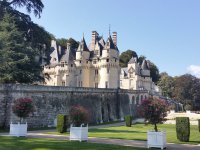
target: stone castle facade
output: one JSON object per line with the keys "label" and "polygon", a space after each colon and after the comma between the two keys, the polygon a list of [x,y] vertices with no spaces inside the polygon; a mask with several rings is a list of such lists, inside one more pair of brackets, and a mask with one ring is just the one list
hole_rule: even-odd
{"label": "stone castle facade", "polygon": [[80,41],[78,49],[72,49],[69,43],[67,43],[67,48],[63,50],[61,47],[56,44],[56,41],[52,40],[51,46],[50,63],[44,67],[43,73],[48,74],[48,78],[45,79],[45,85],[57,86],[80,87],[105,88],[110,88],[117,89],[115,88],[138,90],[142,90],[155,91],[156,88],[150,76],[150,73],[148,61],[144,60],[141,66],[138,63],[137,58],[131,58],[128,64],[128,68],[120,68],[119,63],[119,51],[117,45],[117,32],[113,32],[112,35],[113,36],[109,35],[106,41],[95,31],[92,31],[92,37],[91,42],[88,47],[84,38]]}

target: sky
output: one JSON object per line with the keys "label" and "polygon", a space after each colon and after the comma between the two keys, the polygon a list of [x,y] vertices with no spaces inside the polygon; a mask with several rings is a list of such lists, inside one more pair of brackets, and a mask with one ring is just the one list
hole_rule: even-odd
{"label": "sky", "polygon": [[45,8],[44,7],[40,20],[32,15],[31,16],[33,21],[43,27],[58,38],[68,38],[72,37],[76,40],[80,41],[84,33],[87,44],[89,45],[91,38],[91,32],[96,31],[106,39],[107,39],[109,32],[109,23],[112,32],[116,31],[118,35],[118,43],[117,43],[120,53],[129,49],[136,51],[139,56],[143,55],[156,64],[160,71],[161,72],[166,72],[172,76],[178,76],[186,73],[190,73],[200,78],[200,0],[103,0],[99,1],[91,0],[43,0]]}

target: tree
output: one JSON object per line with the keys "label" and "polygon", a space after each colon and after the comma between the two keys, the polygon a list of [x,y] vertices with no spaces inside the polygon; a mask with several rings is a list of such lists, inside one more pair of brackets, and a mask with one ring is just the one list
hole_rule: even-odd
{"label": "tree", "polygon": [[59,45],[66,49],[67,47],[67,43],[70,43],[71,44],[71,48],[73,49],[77,49],[79,45],[79,43],[75,40],[72,38],[67,39],[63,38],[59,39],[56,39],[56,40],[58,44]]}
{"label": "tree", "polygon": [[150,99],[143,100],[140,106],[139,105],[139,110],[137,111],[139,111],[141,116],[145,118],[145,121],[154,125],[154,129],[157,133],[158,130],[157,125],[158,123],[162,123],[166,120],[165,118],[167,115],[168,106],[167,105],[163,100],[155,98],[148,98]]}
{"label": "tree", "polygon": [[164,72],[160,74],[160,78],[158,82],[158,86],[161,87],[163,96],[169,97],[172,98],[172,94],[174,87],[174,78],[170,76],[165,72]]}
{"label": "tree", "polygon": [[7,13],[6,13],[0,23],[0,40],[1,38],[0,45],[0,82],[3,83],[32,83],[35,81],[40,81],[43,79],[40,75],[42,69],[39,64],[40,63],[34,60],[39,53],[36,48],[35,50],[31,48],[31,46],[30,42],[27,42],[23,32],[18,31],[14,19],[14,17]]}
{"label": "tree", "polygon": [[18,7],[26,7],[27,12],[30,13],[33,11],[35,15],[35,16],[39,16],[39,18],[42,12],[42,8],[43,10],[44,6],[42,2],[42,0],[0,0],[0,12],[4,12],[3,11],[8,9],[9,8],[16,9]]}
{"label": "tree", "polygon": [[119,56],[120,61],[119,59],[119,63],[120,67],[127,67],[129,60],[133,57],[137,57],[138,59],[137,53],[135,51],[131,50],[128,50],[124,52]]}
{"label": "tree", "polygon": [[32,111],[33,113],[34,108],[33,104],[32,99],[26,98],[20,98],[14,101],[14,105],[12,107],[13,113],[20,118],[20,124],[22,121],[22,119],[26,118]]}
{"label": "tree", "polygon": [[174,78],[175,82],[174,83],[173,97],[175,99],[186,106],[188,104],[192,106],[193,108],[191,109],[194,109],[195,102],[199,101],[200,99],[200,79],[196,78],[196,77],[189,74],[187,74],[177,77]]}
{"label": "tree", "polygon": [[89,121],[89,113],[87,109],[82,106],[78,105],[79,106],[72,106],[69,113],[70,120],[71,124],[72,124],[76,127],[80,127],[82,123],[83,124],[87,124]]}

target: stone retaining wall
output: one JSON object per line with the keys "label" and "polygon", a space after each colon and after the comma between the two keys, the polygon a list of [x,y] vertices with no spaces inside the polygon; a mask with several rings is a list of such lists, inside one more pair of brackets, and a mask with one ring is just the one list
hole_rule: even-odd
{"label": "stone retaining wall", "polygon": [[84,88],[61,87],[55,86],[46,86],[32,85],[10,84],[0,84],[0,126],[9,126],[10,122],[17,122],[18,118],[12,113],[11,109],[13,100],[23,97],[27,97],[32,98],[35,105],[35,111],[26,119],[30,127],[43,127],[53,125],[57,114],[63,113],[64,114],[68,114],[70,107],[71,106],[79,104],[85,107],[90,111],[91,123],[97,124],[95,123],[105,122],[123,119],[125,115],[131,114],[135,115],[135,105],[130,97],[131,96],[136,96],[140,97],[141,95],[148,96],[147,91],[138,91],[115,89],[106,89]]}

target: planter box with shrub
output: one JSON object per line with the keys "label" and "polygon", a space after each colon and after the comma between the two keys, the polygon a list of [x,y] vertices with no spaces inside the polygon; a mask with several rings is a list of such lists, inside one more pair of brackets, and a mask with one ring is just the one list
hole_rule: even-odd
{"label": "planter box with shrub", "polygon": [[148,148],[153,147],[155,147],[163,149],[166,147],[166,132],[161,131],[163,132],[148,131],[147,136],[148,141],[147,142],[147,146]]}
{"label": "planter box with shrub", "polygon": [[88,139],[88,125],[84,127],[82,123],[81,127],[73,127],[71,124],[70,131],[70,140],[81,141],[79,142],[83,141],[87,141]]}
{"label": "planter box with shrub", "polygon": [[21,123],[15,124],[11,123],[10,126],[10,133],[8,133],[12,136],[17,136],[18,137],[23,136],[27,136],[27,123],[25,124],[19,124]]}

